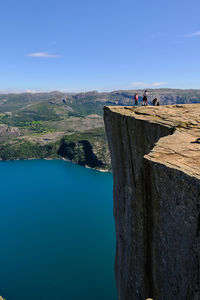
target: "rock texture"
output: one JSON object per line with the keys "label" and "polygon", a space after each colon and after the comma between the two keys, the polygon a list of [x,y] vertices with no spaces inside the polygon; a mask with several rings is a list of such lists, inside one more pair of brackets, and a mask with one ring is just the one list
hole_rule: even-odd
{"label": "rock texture", "polygon": [[111,156],[114,180],[114,212],[117,237],[115,271],[119,300],[143,300],[149,297],[155,300],[195,300],[200,299],[200,104],[183,105],[152,107],[104,107],[104,118]]}
{"label": "rock texture", "polygon": [[16,127],[14,127],[8,126],[4,124],[0,124],[0,141],[2,141],[6,140],[11,137],[17,137],[21,134],[20,130]]}

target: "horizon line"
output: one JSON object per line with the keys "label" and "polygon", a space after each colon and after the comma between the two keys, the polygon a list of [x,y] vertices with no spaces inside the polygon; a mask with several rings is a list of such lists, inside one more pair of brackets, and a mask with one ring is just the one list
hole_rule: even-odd
{"label": "horizon line", "polygon": [[200,88],[182,88],[174,87],[176,88],[166,87],[154,87],[156,88],[148,87],[145,88],[133,88],[115,89],[106,90],[100,89],[96,89],[86,90],[88,89],[82,90],[78,90],[74,91],[58,89],[48,90],[47,91],[43,90],[8,90],[10,89],[4,90],[0,90],[0,94],[2,95],[5,94],[28,94],[55,93],[72,94],[87,93],[91,92],[104,93],[110,93],[120,91],[135,91],[148,89],[149,90],[200,90]]}

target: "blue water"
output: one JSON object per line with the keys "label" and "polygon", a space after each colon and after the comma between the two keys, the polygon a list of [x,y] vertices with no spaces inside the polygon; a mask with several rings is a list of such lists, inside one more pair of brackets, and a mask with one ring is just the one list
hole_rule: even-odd
{"label": "blue water", "polygon": [[117,300],[114,275],[115,234],[112,207],[112,174],[102,173],[63,161],[54,161],[34,160],[32,161],[0,162],[0,236],[1,240],[0,249],[0,294],[8,300],[87,300]]}

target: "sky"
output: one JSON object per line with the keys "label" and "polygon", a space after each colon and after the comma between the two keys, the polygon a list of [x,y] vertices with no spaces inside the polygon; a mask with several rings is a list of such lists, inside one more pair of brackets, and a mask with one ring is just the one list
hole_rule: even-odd
{"label": "sky", "polygon": [[200,6],[199,0],[114,0],[34,0],[7,0],[0,2],[0,92],[43,91],[58,90],[68,92],[75,92],[92,90],[107,91],[121,89],[156,88],[200,88],[200,20],[199,16]]}

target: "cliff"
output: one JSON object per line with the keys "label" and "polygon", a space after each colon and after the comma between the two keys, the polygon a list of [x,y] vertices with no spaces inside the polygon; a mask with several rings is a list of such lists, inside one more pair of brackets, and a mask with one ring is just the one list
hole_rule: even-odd
{"label": "cliff", "polygon": [[188,105],[165,106],[155,107],[104,107],[104,114],[105,124],[111,156],[114,180],[114,213],[116,228],[116,252],[115,271],[119,300],[143,300],[149,297],[158,300],[195,300],[200,299],[200,104]]}

